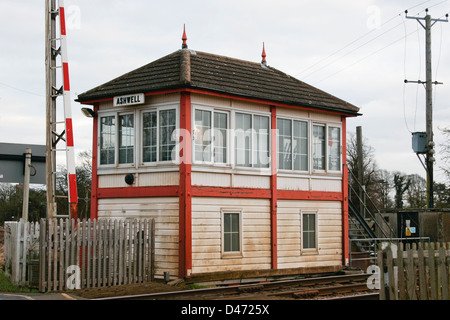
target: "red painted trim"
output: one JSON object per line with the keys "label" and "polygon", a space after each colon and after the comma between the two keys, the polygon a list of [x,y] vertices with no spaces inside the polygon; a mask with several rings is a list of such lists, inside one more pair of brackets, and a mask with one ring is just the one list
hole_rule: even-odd
{"label": "red painted trim", "polygon": [[59,10],[60,21],[61,35],[66,35],[66,31],[65,16],[65,11],[64,7],[60,7]]}
{"label": "red painted trim", "polygon": [[63,64],[63,79],[64,91],[70,91],[69,71],[68,63],[66,62],[65,62]]}
{"label": "red painted trim", "polygon": [[[191,139],[187,139],[181,134],[180,139],[179,192],[178,191],[179,201],[179,276],[183,277],[189,273],[189,270],[192,270],[192,196],[191,173]],[[180,98],[180,129],[181,133],[185,132],[191,132],[191,100],[190,93],[186,92],[182,92]]]}
{"label": "red painted trim", "polygon": [[271,199],[271,189],[247,188],[240,188],[218,187],[201,186],[193,185],[192,188],[192,196],[199,197],[223,197],[244,198]]}
{"label": "red painted trim", "polygon": [[[187,193],[183,192],[183,197],[182,201],[184,201],[184,195],[189,196],[189,200],[193,197],[224,197],[243,198],[266,199],[272,199],[272,193],[271,189],[252,188],[234,188],[191,185],[190,192]],[[180,197],[180,186],[153,186],[149,187],[98,188],[96,196],[98,199],[105,198],[123,198],[146,197]],[[277,189],[277,200],[306,200],[329,201],[342,201],[343,198],[340,192],[304,191],[282,190]],[[185,172],[182,174],[188,176]],[[185,205],[182,206],[184,210]],[[180,180],[180,185],[182,184]]]}
{"label": "red painted trim", "polygon": [[[92,166],[92,171],[91,194],[91,202],[90,219],[98,219],[98,180],[97,169],[98,153],[97,155],[98,150],[97,145],[98,147],[98,116],[93,119],[93,131],[92,160],[91,164]],[[94,112],[97,113],[98,111],[98,104],[94,104]]]}
{"label": "red painted trim", "polygon": [[313,191],[307,191],[285,190],[278,190],[278,200],[306,200],[329,201],[342,201],[342,192],[335,192]]}
{"label": "red painted trim", "polygon": [[277,180],[277,153],[276,116],[276,107],[272,106],[271,107],[271,162],[272,174],[270,178],[271,196],[271,210],[270,214],[271,218],[271,238],[272,250],[271,254],[272,260],[271,259],[272,269],[277,269],[278,256],[277,251],[277,203],[278,199]]}
{"label": "red painted trim", "polygon": [[154,197],[173,197],[178,196],[179,190],[179,186],[162,186],[140,187],[131,187],[103,188],[97,188],[97,199],[116,198],[131,198]]}
{"label": "red painted trim", "polygon": [[[323,110],[308,106],[294,105],[283,103],[268,101],[263,99],[253,98],[248,98],[234,95],[230,94],[219,93],[202,89],[184,88],[178,88],[180,89],[161,90],[148,93],[145,93],[145,96],[149,96],[182,92],[187,92],[212,96],[223,98],[249,102],[267,105],[279,107],[291,108],[295,109],[311,111],[324,113],[328,113],[340,115],[348,117],[356,117],[356,115],[349,113],[334,111],[327,110]],[[114,97],[107,98],[97,99],[81,102],[81,104],[90,104],[101,102],[112,101]]]}
{"label": "red painted trim", "polygon": [[342,197],[343,195],[342,204],[342,221],[343,229],[342,227],[343,237],[343,265],[349,265],[349,221],[348,196],[349,198],[348,189],[348,171],[346,153],[346,118],[342,116],[342,139],[343,143],[342,152],[343,174],[342,183]]}

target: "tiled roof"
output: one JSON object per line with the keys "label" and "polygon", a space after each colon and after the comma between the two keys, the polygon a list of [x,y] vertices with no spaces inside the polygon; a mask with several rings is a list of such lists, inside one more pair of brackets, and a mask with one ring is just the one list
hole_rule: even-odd
{"label": "tiled roof", "polygon": [[355,115],[359,112],[359,108],[273,68],[260,63],[256,63],[202,52],[196,52],[192,50],[182,49],[157,60],[79,95],[77,101],[86,102],[122,95],[134,93],[144,93],[163,90],[187,88],[199,89],[236,96],[263,100],[297,106],[304,106]]}

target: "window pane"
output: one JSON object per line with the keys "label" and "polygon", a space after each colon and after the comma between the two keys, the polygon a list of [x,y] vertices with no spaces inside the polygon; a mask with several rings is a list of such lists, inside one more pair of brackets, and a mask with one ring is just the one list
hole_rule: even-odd
{"label": "window pane", "polygon": [[101,117],[100,120],[100,164],[115,164],[115,149],[116,121],[115,116],[108,116],[106,117]]}
{"label": "window pane", "polygon": [[313,169],[321,170],[325,170],[325,126],[321,126],[315,125],[313,127],[313,141],[312,145],[313,153]]}
{"label": "window pane", "polygon": [[255,135],[254,148],[253,146],[255,156],[253,161],[254,167],[264,168],[268,168],[270,163],[269,152],[269,117],[254,115],[254,129]]}
{"label": "window pane", "polygon": [[143,162],[157,162],[157,111],[154,112],[147,112],[143,113]]}
{"label": "window pane", "polygon": [[215,112],[214,115],[214,162],[219,163],[227,163],[227,130],[228,118],[227,120],[228,115],[225,113],[219,113]]}
{"label": "window pane", "polygon": [[292,136],[291,120],[281,119],[277,119],[278,139],[278,168],[283,169],[292,170],[292,149],[291,144]]}
{"label": "window pane", "polygon": [[341,147],[340,142],[340,128],[333,127],[329,127],[328,138],[328,168],[329,170],[340,171],[341,167],[340,152]]}
{"label": "window pane", "polygon": [[241,166],[247,167],[251,167],[251,121],[252,123],[251,115],[248,114],[236,113],[235,122],[236,120],[236,133],[235,154],[236,165]]}
{"label": "window pane", "polygon": [[128,163],[134,163],[134,114],[128,114],[126,115],[120,115],[119,118],[119,164]]}
{"label": "window pane", "polygon": [[294,170],[308,171],[308,123],[303,121],[294,121],[293,149],[294,165]]}
{"label": "window pane", "polygon": [[176,112],[173,108],[172,110],[161,110],[159,114],[160,130],[159,161],[168,161],[172,160],[172,151],[176,145],[176,141],[172,139],[172,135],[176,127]]}
{"label": "window pane", "polygon": [[308,249],[315,248],[316,246],[316,233],[315,218],[315,214],[303,214],[302,216],[303,224],[302,229],[303,243],[303,247],[304,249]]}
{"label": "window pane", "polygon": [[211,162],[211,112],[202,110],[195,110],[194,138],[195,152],[195,161],[202,161]]}
{"label": "window pane", "polygon": [[224,237],[224,252],[233,252],[240,251],[240,238],[239,229],[240,231],[239,222],[239,213],[224,213],[224,224],[223,228],[224,232],[223,239]]}

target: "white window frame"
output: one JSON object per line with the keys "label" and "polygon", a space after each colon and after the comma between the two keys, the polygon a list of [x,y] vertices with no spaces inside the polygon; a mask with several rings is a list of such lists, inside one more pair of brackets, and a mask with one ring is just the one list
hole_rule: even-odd
{"label": "white window frame", "polygon": [[[99,169],[116,169],[127,168],[150,167],[162,165],[170,165],[178,163],[178,156],[174,159],[165,161],[159,161],[160,153],[160,111],[167,110],[175,110],[175,133],[177,133],[180,127],[179,118],[179,104],[173,103],[158,105],[146,105],[140,108],[128,108],[124,107],[111,110],[99,111],[98,118],[97,141],[97,164]],[[134,120],[134,155],[133,163],[119,164],[119,116],[126,114],[133,114]],[[157,162],[143,162],[143,113],[157,111]],[[101,164],[100,143],[101,135],[101,118],[111,116],[115,118],[115,127],[114,164]],[[179,137],[176,137],[174,148],[175,155],[178,155],[179,148]]]}
{"label": "white window frame", "polygon": [[[116,117],[117,125],[116,129],[117,133],[116,140],[117,144],[116,145],[116,157],[117,155],[116,162],[118,167],[134,167],[136,163],[136,158],[137,136],[136,138],[137,129],[136,124],[137,126],[136,117],[136,112],[132,111],[126,111],[122,112],[118,112]],[[120,139],[119,132],[120,134],[120,121],[119,123],[120,116],[124,116],[125,115],[132,115],[133,117],[133,141],[133,161],[129,163],[120,163],[119,161],[120,149],[119,145]]]}
{"label": "white window frame", "polygon": [[[301,254],[318,254],[319,250],[319,236],[318,232],[319,228],[318,221],[318,214],[319,214],[318,210],[300,210],[300,242]],[[314,235],[315,237],[315,247],[313,248],[304,248],[304,232],[303,228],[304,224],[304,215],[314,215],[315,225]]]}
{"label": "white window frame", "polygon": [[[307,173],[311,172],[312,161],[312,157],[311,150],[312,150],[311,143],[312,139],[311,138],[312,131],[311,126],[312,128],[310,120],[299,118],[294,118],[286,116],[281,116],[276,118],[276,121],[281,120],[287,120],[291,122],[291,137],[290,135],[291,143],[291,169],[280,169],[278,161],[279,147],[279,141],[278,137],[279,133],[277,124],[277,148],[276,152],[277,158],[277,169],[281,172],[290,172]],[[307,124],[307,153],[308,151],[307,158],[307,170],[299,170],[294,168],[294,152],[293,148],[294,134],[294,121],[302,122]]]}
{"label": "white window frame", "polygon": [[[270,114],[263,113],[253,112],[246,110],[234,110],[233,113],[233,123],[232,125],[234,134],[232,138],[233,142],[232,149],[232,156],[233,168],[248,170],[270,170],[272,165],[271,157],[272,155],[271,151],[272,147],[271,122],[271,118]],[[250,153],[250,162],[251,166],[246,166],[238,164],[236,160],[236,137],[237,133],[236,122],[236,114],[238,113],[252,116],[251,117],[251,130]],[[256,132],[254,128],[254,116],[259,116],[268,118],[268,167],[261,167],[255,166],[254,159],[257,152],[256,148],[254,146],[256,138]]]}
{"label": "white window frame", "polygon": [[[243,209],[233,209],[227,208],[225,209],[221,209],[221,252],[222,258],[234,258],[243,256]],[[228,214],[239,214],[239,251],[225,251],[225,215]]]}
{"label": "white window frame", "polygon": [[[192,111],[191,119],[192,137],[192,160],[193,164],[208,165],[212,165],[222,167],[226,167],[230,165],[230,150],[231,146],[230,135],[231,112],[226,110],[211,107],[196,105],[193,104]],[[197,160],[195,154],[195,116],[196,110],[206,111],[210,112],[211,118],[211,156],[209,161],[203,160]],[[226,134],[225,138],[227,143],[226,146],[226,162],[216,162],[214,153],[215,149],[215,122],[214,115],[215,113],[226,114],[227,118],[227,123]]]}
{"label": "white window frame", "polygon": [[[97,143],[97,155],[98,161],[97,159],[97,164],[99,168],[115,168],[118,162],[117,156],[117,152],[118,146],[117,147],[118,121],[117,112],[108,112],[106,113],[99,113],[98,118]],[[102,137],[101,118],[105,118],[108,117],[114,117],[115,121],[114,136],[114,163],[110,164],[101,164],[101,139]]]}
{"label": "white window frame", "polygon": [[[311,172],[316,173],[342,173],[342,161],[343,157],[342,152],[343,148],[342,147],[342,127],[340,124],[315,122],[313,121],[310,126],[310,160]],[[313,143],[313,130],[314,126],[323,126],[325,129],[325,141],[324,139],[325,145],[325,161],[324,159],[325,164],[324,169],[315,169],[314,166]],[[339,161],[340,163],[339,170],[330,170],[329,165],[329,134],[330,128],[337,128],[340,130],[339,143],[340,143],[339,150]]]}
{"label": "white window frame", "polygon": [[[136,113],[134,110],[130,111],[124,110],[119,110],[115,111],[102,112],[98,114],[99,122],[97,136],[98,145],[97,148],[97,153],[98,157],[97,164],[99,168],[128,168],[135,167],[136,165],[137,154],[136,153],[138,141],[136,134],[137,130]],[[119,116],[128,114],[133,114],[134,124],[134,138],[133,163],[119,163]],[[111,116],[115,118],[115,130],[114,153],[114,164],[101,164],[101,146],[100,142],[101,136],[101,118]]]}
{"label": "white window frame", "polygon": [[[160,112],[166,110],[175,110],[175,119],[176,117],[175,126],[175,133],[180,128],[179,121],[179,106],[171,104],[172,105],[160,106],[153,106],[149,108],[141,109],[139,111],[139,116],[140,132],[139,136],[140,140],[139,147],[140,156],[139,157],[139,161],[141,166],[155,166],[176,163],[178,162],[178,155],[176,159],[161,161],[160,158]],[[143,133],[143,121],[144,113],[148,112],[156,112],[157,130],[156,158],[156,161],[152,162],[144,162],[143,155]],[[179,139],[177,138],[174,148],[176,153],[179,152]]]}
{"label": "white window frame", "polygon": [[[343,148],[342,143],[342,127],[339,125],[328,124],[327,127],[327,140],[326,138],[327,143],[326,147],[327,151],[327,168],[326,168],[328,172],[332,172],[341,173],[342,171],[342,152]],[[331,128],[335,128],[339,129],[339,169],[337,170],[332,170],[331,171],[330,166],[329,155],[330,157],[329,150],[330,148],[329,143],[329,136],[330,130]]]}

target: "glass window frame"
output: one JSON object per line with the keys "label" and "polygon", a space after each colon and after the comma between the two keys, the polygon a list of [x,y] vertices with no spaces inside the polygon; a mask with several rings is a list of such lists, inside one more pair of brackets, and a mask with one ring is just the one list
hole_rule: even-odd
{"label": "glass window frame", "polygon": [[[277,153],[277,169],[283,172],[293,172],[306,173],[310,172],[311,162],[311,148],[310,144],[311,129],[310,121],[303,119],[299,118],[281,117],[276,117],[277,125]],[[295,153],[294,142],[295,138],[306,139],[306,148],[307,152],[306,157],[306,164],[307,168],[304,170],[295,168],[295,155],[300,156],[303,154],[299,153]],[[282,152],[280,152],[280,136],[289,137],[284,139],[290,139],[289,143],[290,147],[289,156],[290,168],[280,168],[280,159],[279,157]],[[289,121],[290,125],[290,131],[289,136],[284,135],[280,135],[278,123],[279,120],[284,121]],[[295,135],[295,123],[303,123],[307,125],[306,132],[306,138],[301,136],[297,137]],[[283,152],[283,154],[287,154],[287,152]]]}
{"label": "glass window frame", "polygon": [[[342,149],[343,144],[342,137],[342,126],[337,123],[325,123],[313,122],[311,126],[311,160],[312,172],[325,173],[342,173],[343,153],[342,155],[343,147]],[[325,133],[324,140],[324,169],[318,169],[314,168],[314,141],[313,143],[314,135],[314,126],[324,127],[324,135]],[[331,153],[330,148],[330,143],[329,136],[330,138],[330,133],[332,129],[339,129],[339,146],[337,149],[339,156],[339,169],[335,170],[330,168],[330,157]]]}
{"label": "glass window frame", "polygon": [[[318,229],[318,211],[304,210],[300,210],[300,230],[301,240],[300,238],[301,253],[304,254],[312,253],[314,254],[318,253],[319,243],[318,244],[319,238]],[[312,232],[313,236],[314,242],[314,247],[305,246],[305,240],[306,234],[310,235]],[[310,216],[314,217],[314,230],[309,229],[309,228],[305,230],[305,225],[309,220]],[[308,219],[305,217],[308,216]]]}
{"label": "glass window frame", "polygon": [[[234,134],[233,141],[233,167],[240,169],[249,169],[268,170],[272,167],[271,155],[272,143],[271,138],[271,119],[270,115],[266,114],[258,113],[254,113],[239,110],[233,113],[233,130]],[[242,130],[243,129],[238,129],[236,123],[237,114],[242,114],[250,117],[250,127],[249,132],[244,130],[244,138],[248,136],[250,140],[248,152],[249,152],[249,166],[241,164],[238,160],[238,148],[237,139],[239,138],[239,134],[238,130]],[[255,129],[255,117],[263,117],[268,120],[267,137],[267,164],[263,164],[255,161],[255,159],[259,159],[257,152],[262,151],[255,147],[258,140],[258,134]],[[245,147],[244,150],[248,150]]]}
{"label": "glass window frame", "polygon": [[[241,209],[221,209],[221,248],[222,258],[226,258],[228,257],[232,258],[237,257],[242,257],[243,249],[243,213]],[[225,235],[226,232],[225,227],[225,221],[228,215],[239,215],[237,220],[238,224],[238,240],[239,242],[237,250],[228,251],[224,249],[226,249],[225,240],[226,242]]]}
{"label": "glass window frame", "polygon": [[[161,118],[161,111],[175,110],[175,127],[174,132],[178,132],[179,128],[179,107],[173,104],[169,106],[156,106],[139,110],[140,126],[140,141],[139,146],[140,156],[140,165],[144,166],[155,166],[168,164],[172,163],[176,164],[179,158],[168,160],[160,160],[161,158],[160,150],[161,146],[161,124],[160,126]],[[156,112],[156,161],[144,161],[144,141],[144,114],[152,112]],[[171,152],[176,154],[179,150],[179,141],[177,138],[174,142],[174,146]]]}
{"label": "glass window frame", "polygon": [[[230,122],[231,112],[226,110],[218,109],[211,107],[201,106],[197,105],[193,105],[192,110],[192,164],[210,165],[219,166],[225,167],[230,165],[230,149],[231,149],[229,133],[230,131]],[[210,125],[209,131],[210,129],[210,146],[209,159],[203,159],[199,160],[196,156],[196,134],[197,134],[195,130],[196,126],[196,111],[206,112],[210,112],[210,117],[209,121]],[[226,150],[225,162],[216,161],[216,133],[216,127],[217,129],[215,115],[217,114],[226,115],[225,144],[225,152]],[[224,128],[220,128],[221,131]]]}
{"label": "glass window frame", "polygon": [[[117,145],[117,113],[108,113],[99,115],[98,120],[98,139],[97,137],[98,145],[98,165],[102,167],[113,167],[116,165],[117,157],[116,153]],[[102,118],[112,118],[114,121],[114,130],[109,132],[109,135],[113,135],[113,138],[110,137],[110,139],[113,143],[113,148],[102,149],[103,134],[102,127]],[[113,157],[113,163],[106,162],[108,163],[102,163],[102,150],[108,150],[108,159],[111,153]]]}

